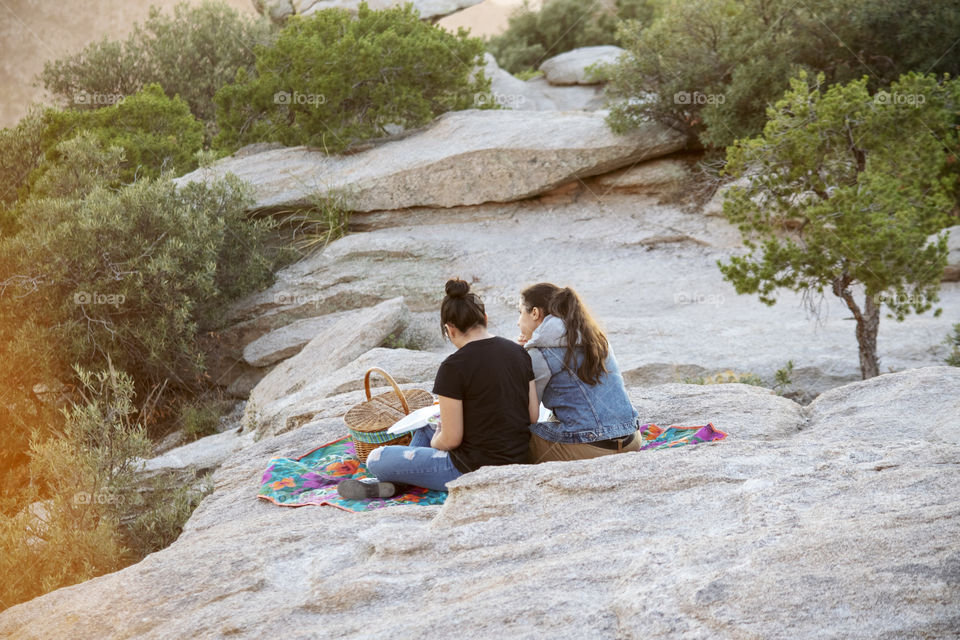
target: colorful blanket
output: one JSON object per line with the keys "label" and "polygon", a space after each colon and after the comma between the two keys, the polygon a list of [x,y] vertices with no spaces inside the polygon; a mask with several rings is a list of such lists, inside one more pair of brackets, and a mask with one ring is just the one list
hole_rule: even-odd
{"label": "colorful blanket", "polygon": [[[404,504],[439,505],[445,501],[448,492],[412,487],[408,492],[388,499],[354,500],[341,499],[337,491],[337,484],[347,478],[367,478],[372,476],[356,456],[354,443],[348,435],[317,448],[298,458],[272,458],[262,477],[258,498],[270,501],[280,506],[296,507],[308,505],[329,505],[348,511],[357,512]],[[641,425],[642,449],[669,448],[723,439],[728,435],[709,424],[698,426],[673,426],[663,429],[654,424]]]}
{"label": "colorful blanket", "polygon": [[355,500],[341,499],[337,491],[337,484],[347,478],[364,478],[373,477],[356,457],[355,446],[349,435],[316,448],[299,458],[272,458],[262,477],[258,498],[271,501],[280,506],[298,507],[308,505],[329,505],[348,511],[356,512],[372,510],[394,505],[407,504],[440,505],[446,500],[447,492],[413,487],[406,493],[387,499]]}
{"label": "colorful blanket", "polygon": [[715,428],[712,423],[704,425],[686,427],[682,426],[673,426],[663,429],[654,424],[643,424],[640,429],[643,440],[642,450],[658,448],[669,448],[718,440],[725,438],[728,434]]}

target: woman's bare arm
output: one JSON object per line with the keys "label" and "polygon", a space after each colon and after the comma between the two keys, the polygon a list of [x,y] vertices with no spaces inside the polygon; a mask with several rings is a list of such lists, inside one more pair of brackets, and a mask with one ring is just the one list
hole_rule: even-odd
{"label": "woman's bare arm", "polygon": [[440,413],[440,429],[436,432],[431,440],[431,448],[448,451],[457,448],[463,441],[463,405],[462,400],[449,398],[441,395],[439,399]]}
{"label": "woman's bare arm", "polygon": [[528,402],[529,410],[530,422],[534,423],[538,422],[539,416],[539,409],[540,403],[537,392],[536,383],[533,379],[529,384],[529,398]]}

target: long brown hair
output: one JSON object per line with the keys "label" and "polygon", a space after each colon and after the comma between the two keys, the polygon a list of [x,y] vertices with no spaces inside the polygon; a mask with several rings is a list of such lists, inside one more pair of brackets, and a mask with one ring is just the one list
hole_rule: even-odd
{"label": "long brown hair", "polygon": [[569,287],[562,288],[550,283],[539,283],[522,290],[522,303],[528,312],[538,307],[543,315],[550,314],[564,321],[567,347],[564,360],[566,366],[571,369],[575,361],[575,348],[578,344],[583,350],[583,359],[576,371],[579,378],[586,383],[592,385],[599,383],[602,374],[607,372],[605,361],[609,352],[609,345],[606,335],[593,318],[575,290]]}

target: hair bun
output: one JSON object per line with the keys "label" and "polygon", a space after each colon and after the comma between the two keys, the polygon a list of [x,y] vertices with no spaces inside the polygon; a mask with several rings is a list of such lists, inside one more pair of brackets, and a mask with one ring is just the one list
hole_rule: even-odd
{"label": "hair bun", "polygon": [[446,282],[445,289],[446,294],[452,298],[462,298],[466,296],[469,291],[470,287],[469,283],[460,279],[451,279]]}

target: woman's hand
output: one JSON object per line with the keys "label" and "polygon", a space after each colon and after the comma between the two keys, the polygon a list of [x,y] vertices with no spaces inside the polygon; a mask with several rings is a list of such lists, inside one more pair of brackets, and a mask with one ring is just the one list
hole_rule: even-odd
{"label": "woman's hand", "polygon": [[517,338],[517,341],[521,346],[528,342],[529,338],[528,338],[522,334]]}

